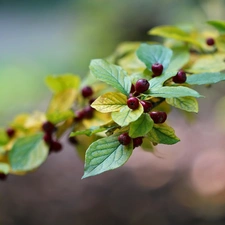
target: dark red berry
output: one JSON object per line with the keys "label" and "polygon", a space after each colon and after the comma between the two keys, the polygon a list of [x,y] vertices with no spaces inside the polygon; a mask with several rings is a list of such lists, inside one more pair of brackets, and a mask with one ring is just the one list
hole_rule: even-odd
{"label": "dark red berry", "polygon": [[162,74],[163,70],[163,65],[159,63],[154,63],[151,68],[152,68],[152,73],[153,71],[154,76],[160,76]]}
{"label": "dark red berry", "polygon": [[140,146],[141,146],[141,145],[143,142],[143,137],[136,137],[138,138],[134,138],[133,141],[133,148]]}
{"label": "dark red berry", "polygon": [[206,40],[206,44],[209,46],[211,46],[215,44],[215,42],[213,38],[207,38]]}
{"label": "dark red berry", "polygon": [[136,92],[141,93],[143,93],[148,90],[150,85],[148,81],[149,80],[144,79],[140,79],[136,82],[135,87]]}
{"label": "dark red berry", "polygon": [[130,94],[131,93],[135,92],[135,87],[133,83],[131,86]]}
{"label": "dark red berry", "polygon": [[128,133],[124,133],[120,135],[119,135],[118,139],[120,143],[120,144],[124,145],[128,145],[131,141],[132,140],[131,137],[129,137]]}
{"label": "dark red berry", "polygon": [[150,112],[153,106],[153,104],[151,102],[147,101],[143,101],[145,100],[139,102],[142,104],[142,105],[144,109],[144,111],[145,113]]}
{"label": "dark red berry", "polygon": [[50,145],[50,152],[53,151],[54,152],[58,152],[62,150],[62,144],[60,142],[56,141],[52,141]]}
{"label": "dark red berry", "polygon": [[7,175],[3,173],[0,173],[0,180],[6,180],[7,179]]}
{"label": "dark red berry", "polygon": [[68,140],[70,143],[74,145],[74,144],[78,144],[78,143],[77,139],[73,136],[71,137],[69,137]]}
{"label": "dark red berry", "polygon": [[42,124],[42,127],[43,131],[50,134],[54,132],[55,130],[55,125],[52,123],[48,121],[46,121],[46,122]]}
{"label": "dark red berry", "polygon": [[173,82],[178,83],[184,83],[186,80],[187,79],[186,74],[183,70],[179,70],[176,75],[176,76],[173,77]]}
{"label": "dark red berry", "polygon": [[130,97],[127,101],[127,105],[129,108],[134,110],[138,108],[139,106],[139,100],[135,97]]}
{"label": "dark red berry", "polygon": [[81,92],[83,97],[85,98],[90,97],[93,93],[93,91],[91,87],[90,86],[86,86],[82,88]]}
{"label": "dark red berry", "polygon": [[159,123],[163,123],[165,122],[167,118],[167,114],[165,112],[161,111],[155,112],[157,111],[152,111],[154,112],[150,112],[150,116],[154,122],[154,123],[159,124]]}
{"label": "dark red berry", "polygon": [[52,139],[52,135],[49,133],[45,133],[43,137],[43,141],[44,140],[46,144],[50,144],[53,140]]}
{"label": "dark red berry", "polygon": [[8,128],[6,131],[7,134],[9,138],[12,138],[15,134],[15,130],[12,128]]}
{"label": "dark red berry", "polygon": [[75,119],[75,121],[79,121],[83,119],[84,119],[85,115],[85,114],[84,110],[80,110],[75,113],[76,114]]}
{"label": "dark red berry", "polygon": [[90,107],[92,106],[88,106],[83,109],[84,114],[84,118],[91,119],[93,116],[94,112],[94,108]]}

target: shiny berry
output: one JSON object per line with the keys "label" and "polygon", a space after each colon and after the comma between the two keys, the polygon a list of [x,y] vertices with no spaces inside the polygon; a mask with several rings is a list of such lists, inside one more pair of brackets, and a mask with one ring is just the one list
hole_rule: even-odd
{"label": "shiny berry", "polygon": [[132,140],[131,137],[129,137],[128,133],[124,133],[120,135],[119,135],[118,139],[120,143],[120,144],[124,145],[128,145],[131,141]]}
{"label": "shiny berry", "polygon": [[139,106],[139,100],[135,97],[130,97],[127,101],[127,105],[129,108],[134,110],[138,108]]}
{"label": "shiny berry", "polygon": [[173,82],[178,83],[184,83],[186,80],[187,79],[186,74],[183,70],[179,70],[176,75],[176,76],[173,77]]}
{"label": "shiny berry", "polygon": [[86,98],[90,97],[93,93],[93,91],[91,87],[90,86],[86,86],[82,88],[81,92],[83,97]]}
{"label": "shiny berry", "polygon": [[154,122],[154,123],[159,124],[159,123],[163,123],[165,122],[167,118],[167,114],[165,112],[161,111],[155,112],[157,111],[152,111],[154,112],[150,112],[150,116]]}
{"label": "shiny berry", "polygon": [[57,152],[61,151],[62,149],[62,144],[60,142],[56,141],[52,141],[50,145],[50,151]]}
{"label": "shiny berry", "polygon": [[46,122],[42,124],[42,128],[44,132],[52,134],[50,133],[53,133],[55,130],[55,125],[52,123],[48,121],[46,121]]}
{"label": "shiny berry", "polygon": [[133,148],[140,146],[141,146],[141,145],[143,142],[143,137],[136,137],[138,138],[134,138],[133,141]]}
{"label": "shiny berry", "polygon": [[6,180],[7,179],[7,175],[3,173],[0,172],[0,180]]}
{"label": "shiny berry", "polygon": [[207,38],[206,40],[206,44],[209,46],[213,46],[215,43],[214,39],[212,38]]}
{"label": "shiny berry", "polygon": [[154,76],[160,76],[162,74],[163,70],[163,65],[159,63],[154,63],[151,68],[152,68],[152,73],[153,71]]}
{"label": "shiny berry", "polygon": [[7,134],[9,138],[12,138],[15,134],[15,130],[12,128],[8,128],[6,131]]}
{"label": "shiny berry", "polygon": [[143,101],[145,100],[139,102],[142,104],[142,105],[144,109],[144,111],[145,113],[150,112],[153,106],[151,102],[147,101]]}
{"label": "shiny berry", "polygon": [[140,79],[136,82],[135,87],[136,92],[141,93],[143,93],[148,90],[150,85],[148,81],[149,80],[144,79]]}

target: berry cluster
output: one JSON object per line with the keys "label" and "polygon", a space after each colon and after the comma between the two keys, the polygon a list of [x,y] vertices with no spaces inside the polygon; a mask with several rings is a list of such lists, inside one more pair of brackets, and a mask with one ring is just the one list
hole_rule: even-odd
{"label": "berry cluster", "polygon": [[53,134],[55,132],[56,128],[54,124],[48,121],[46,121],[46,122],[42,124],[42,129],[45,133],[43,138],[46,143],[47,145],[48,143],[49,149],[49,153],[54,152],[60,152],[58,151],[62,150],[62,145],[59,141],[55,140],[54,141]]}
{"label": "berry cluster", "polygon": [[118,139],[120,143],[120,144],[124,145],[128,145],[132,142],[130,141],[133,141],[133,148],[140,146],[141,146],[141,145],[143,142],[143,137],[132,138],[127,134],[129,133],[124,133],[120,135],[119,135]]}
{"label": "berry cluster", "polygon": [[[96,99],[91,98],[92,99],[89,99],[89,105],[80,110],[77,111],[76,114],[75,120],[77,121],[81,121],[83,119],[90,119],[92,118],[94,113],[94,109],[90,106],[93,102]],[[87,99],[89,98],[93,95],[93,90],[90,86],[86,86],[82,88],[81,93],[83,97],[83,98]]]}
{"label": "berry cluster", "polygon": [[130,94],[131,92],[131,94],[127,101],[127,105],[129,108],[134,110],[138,108],[139,106],[139,102],[141,103],[144,109],[144,112],[148,112],[150,111],[152,107],[152,103],[148,101],[142,101],[137,98],[139,97],[133,97],[145,92],[149,89],[150,85],[148,81],[149,80],[143,79],[139,79],[134,86],[132,83]]}

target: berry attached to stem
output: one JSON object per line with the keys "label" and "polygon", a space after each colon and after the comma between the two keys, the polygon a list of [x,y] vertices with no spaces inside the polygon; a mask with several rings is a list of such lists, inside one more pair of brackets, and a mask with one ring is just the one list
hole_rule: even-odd
{"label": "berry attached to stem", "polygon": [[139,102],[142,104],[142,105],[144,109],[145,114],[146,113],[150,112],[153,106],[153,104],[151,102],[142,100],[142,101]]}
{"label": "berry attached to stem", "polygon": [[150,85],[148,81],[149,80],[144,79],[140,79],[136,82],[135,87],[136,92],[141,93],[143,93],[148,90]]}
{"label": "berry attached to stem", "polygon": [[84,98],[88,98],[88,97],[92,96],[93,92],[93,90],[90,86],[86,86],[84,87],[83,87],[81,91],[82,95]]}
{"label": "berry attached to stem", "polygon": [[163,123],[165,122],[167,118],[167,114],[165,112],[161,111],[155,112],[157,111],[152,111],[154,112],[150,112],[150,116],[156,125],[157,124]]}
{"label": "berry attached to stem", "polygon": [[186,74],[183,70],[179,70],[176,75],[176,76],[173,77],[173,82],[178,83],[184,83],[186,80],[187,79]]}
{"label": "berry attached to stem", "polygon": [[138,108],[139,106],[139,100],[135,97],[130,97],[127,101],[127,105],[129,108],[134,110]]}
{"label": "berry attached to stem", "polygon": [[60,142],[56,141],[52,141],[50,145],[50,152],[54,151],[52,152],[58,152],[62,150],[62,144]]}
{"label": "berry attached to stem", "polygon": [[120,143],[120,144],[124,145],[128,145],[131,141],[132,140],[131,137],[129,137],[128,133],[124,133],[120,135],[119,135],[118,139]]}
{"label": "berry attached to stem", "polygon": [[154,75],[154,78],[156,76],[160,76],[162,74],[163,70],[163,65],[159,63],[154,63],[151,68],[152,68],[152,71]]}

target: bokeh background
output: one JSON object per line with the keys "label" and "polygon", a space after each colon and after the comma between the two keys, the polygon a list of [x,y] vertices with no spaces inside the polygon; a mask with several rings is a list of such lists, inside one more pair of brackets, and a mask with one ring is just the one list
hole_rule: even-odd
{"label": "bokeh background", "polygon": [[[46,162],[36,171],[25,176],[9,176],[6,182],[0,182],[0,225],[37,225],[41,224],[56,225],[62,224],[91,225],[99,224],[114,225],[166,225],[183,224],[204,225],[213,224],[220,225],[225,224],[225,128],[223,122],[223,114],[219,105],[223,107],[224,83],[220,83],[208,88],[204,87],[197,89],[207,98],[199,100],[200,110],[193,123],[188,123],[180,112],[175,110],[169,115],[169,123],[175,128],[177,135],[181,138],[181,142],[173,146],[158,145],[157,150],[153,155],[137,148],[127,164],[121,168],[98,176],[82,180],[83,163],[77,155],[73,147],[65,141],[63,151],[57,154],[50,155]],[[0,126],[7,126],[16,114],[38,110],[44,111],[51,96],[44,83],[44,76],[51,74],[58,74],[71,72],[84,77],[88,71],[88,66],[91,59],[107,57],[121,41],[144,41],[151,39],[146,33],[153,26],[169,24],[186,24],[193,23],[199,25],[204,24],[205,20],[220,19],[225,20],[225,0],[164,0],[160,1],[146,0],[126,0],[122,1],[114,0],[18,0],[0,0]]]}

